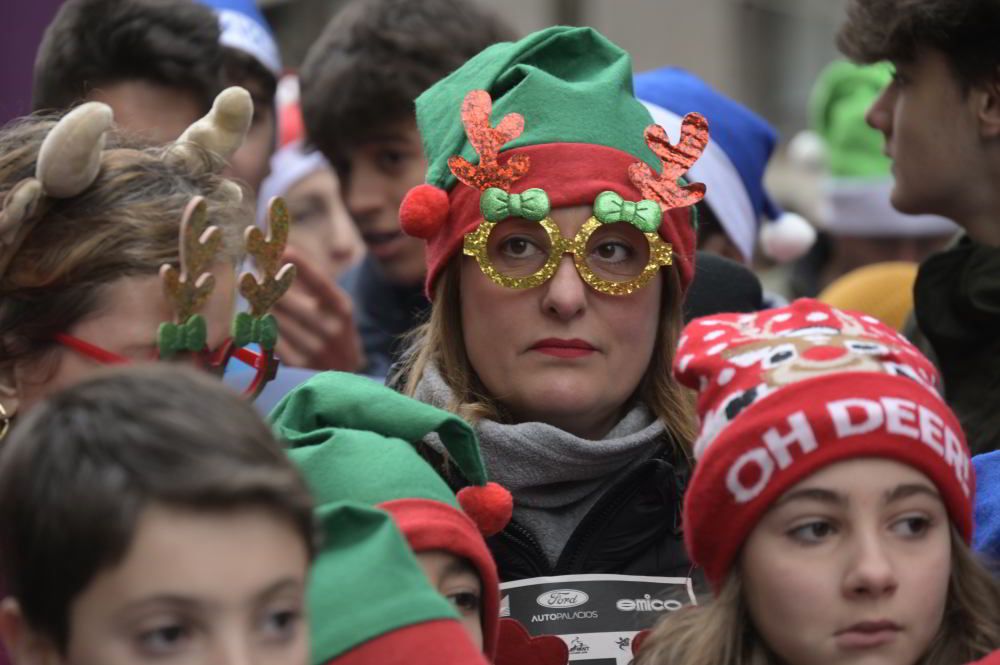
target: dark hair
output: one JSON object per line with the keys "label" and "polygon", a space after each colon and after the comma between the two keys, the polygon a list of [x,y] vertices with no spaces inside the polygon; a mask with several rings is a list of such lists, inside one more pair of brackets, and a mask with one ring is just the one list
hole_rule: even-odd
{"label": "dark hair", "polygon": [[300,72],[302,112],[308,140],[336,165],[345,149],[358,144],[386,125],[415,115],[414,101],[422,92],[489,45],[514,38],[512,31],[489,11],[470,0],[357,0],[335,15],[308,53]]}
{"label": "dark hair", "polygon": [[272,106],[275,101],[278,80],[274,73],[255,57],[248,53],[239,49],[223,46],[222,51],[222,77],[224,85],[229,86],[236,85],[246,88],[252,95],[255,109],[261,106]]}
{"label": "dark hair", "polygon": [[99,571],[118,564],[127,552],[142,510],[153,503],[197,511],[227,511],[254,506],[267,510],[295,525],[312,556],[314,544],[312,501],[302,479],[252,405],[213,378],[189,368],[159,364],[108,371],[57,394],[31,411],[0,448],[0,562],[9,593],[18,600],[28,624],[64,649],[69,640],[68,607]]}
{"label": "dark hair", "polygon": [[1000,63],[1000,40],[996,31],[1000,23],[1000,3],[995,0],[850,0],[847,9],[847,19],[837,37],[837,45],[845,55],[860,62],[869,63],[884,60],[899,62],[911,62],[921,49],[929,47],[942,51],[964,89],[995,77]]}
{"label": "dark hair", "polygon": [[218,21],[211,8],[190,0],[66,0],[46,31],[37,54],[34,69],[33,110],[67,108],[85,98],[93,88],[124,80],[143,80],[193,92],[206,113],[221,88],[222,51]]}

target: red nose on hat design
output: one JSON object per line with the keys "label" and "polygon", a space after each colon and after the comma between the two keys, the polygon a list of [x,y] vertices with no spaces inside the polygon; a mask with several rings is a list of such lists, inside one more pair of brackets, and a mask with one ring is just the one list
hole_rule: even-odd
{"label": "red nose on hat design", "polygon": [[743,542],[765,510],[790,487],[828,464],[859,457],[883,457],[915,467],[935,483],[955,525],[967,540],[971,537],[971,500],[975,485],[962,427],[938,394],[939,378],[932,364],[901,335],[872,317],[841,311],[817,301],[802,299],[785,308],[750,314],[725,314],[695,319],[682,332],[674,372],[682,383],[699,391],[697,407],[702,428],[695,445],[696,466],[685,503],[686,542],[693,559],[718,588]]}

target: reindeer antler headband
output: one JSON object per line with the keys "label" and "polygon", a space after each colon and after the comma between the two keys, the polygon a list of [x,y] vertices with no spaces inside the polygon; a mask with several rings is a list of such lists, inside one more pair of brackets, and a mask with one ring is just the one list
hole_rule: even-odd
{"label": "reindeer antler headband", "polygon": [[[36,162],[35,175],[18,182],[5,197],[0,215],[0,275],[4,272],[33,227],[39,220],[38,207],[43,198],[66,199],[79,195],[93,184],[99,175],[106,134],[113,124],[112,108],[100,102],[87,102],[67,113],[48,133],[42,143]],[[232,86],[218,95],[209,114],[195,123],[167,150],[166,158],[188,162],[195,169],[203,169],[205,164],[196,158],[195,146],[217,153],[226,160],[242,143],[252,118],[253,106],[249,93],[241,88]],[[238,203],[242,196],[239,186],[227,180],[224,186],[229,197]]]}

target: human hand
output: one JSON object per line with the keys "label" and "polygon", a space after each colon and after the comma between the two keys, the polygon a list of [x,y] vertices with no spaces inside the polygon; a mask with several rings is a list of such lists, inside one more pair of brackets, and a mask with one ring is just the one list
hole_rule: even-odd
{"label": "human hand", "polygon": [[321,273],[299,253],[287,247],[283,258],[297,267],[297,277],[291,288],[274,306],[272,311],[278,320],[280,333],[276,353],[285,365],[320,370],[359,371],[366,363],[360,336],[353,320],[353,303],[345,291]]}

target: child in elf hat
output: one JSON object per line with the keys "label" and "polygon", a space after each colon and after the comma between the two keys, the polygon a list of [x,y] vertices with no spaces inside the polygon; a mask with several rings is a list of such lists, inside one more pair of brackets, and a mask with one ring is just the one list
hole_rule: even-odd
{"label": "child in elf hat", "polygon": [[219,26],[210,9],[189,0],[66,0],[47,28],[35,58],[32,107],[34,111],[67,110],[82,102],[99,101],[109,105],[114,111],[120,125],[154,143],[174,141],[189,125],[208,112],[216,95],[223,89],[221,77],[222,57]]}
{"label": "child in elf hat", "polygon": [[891,61],[894,71],[892,81],[870,107],[866,120],[886,137],[885,151],[893,161],[894,184],[890,201],[901,213],[941,215],[955,222],[965,234],[952,248],[929,257],[922,263],[914,287],[914,309],[919,328],[930,343],[942,372],[947,400],[957,414],[976,455],[1000,446],[1000,383],[995,379],[1000,373],[1000,312],[995,305],[1000,294],[1000,122],[1000,7],[996,0],[913,0],[902,4],[888,0],[853,0],[847,4],[847,20],[837,39],[842,52],[859,62]]}
{"label": "child in elf hat", "polygon": [[[312,643],[310,665],[488,665],[480,645],[475,645],[456,614],[455,606],[430,584],[398,526],[389,513],[358,501],[335,501],[318,506],[317,512],[324,540],[310,575],[308,598]],[[517,665],[535,665],[528,660]]]}
{"label": "child in elf hat", "polygon": [[[427,302],[420,289],[425,275],[423,244],[401,233],[398,215],[399,205],[407,190],[422,181],[426,168],[414,119],[414,101],[425,89],[490,44],[508,38],[512,33],[488,10],[473,0],[354,0],[336,14],[310,49],[301,70],[302,108],[308,142],[320,150],[336,170],[341,183],[344,202],[369,252],[359,266],[347,273],[341,281],[362,338],[367,366],[357,368],[372,376],[386,377],[399,349],[400,338],[418,324],[426,313]],[[302,365],[318,369],[345,369],[329,363],[341,342],[345,307],[303,279],[278,313],[284,327],[296,331],[296,356],[303,356]]]}
{"label": "child in elf hat", "polygon": [[427,183],[409,192],[400,212],[405,231],[427,240],[427,293],[433,300],[430,321],[415,334],[405,370],[405,393],[473,421],[491,477],[511,489],[515,503],[513,522],[489,542],[503,581],[587,573],[688,578],[691,567],[683,546],[679,515],[695,418],[686,391],[669,372],[681,324],[683,298],[693,274],[695,237],[691,208],[705,189],[678,179],[698,158],[709,137],[704,119],[693,114],[685,119],[681,133],[668,137],[632,93],[632,64],[627,53],[590,28],[554,27],[487,49],[417,99],[417,117],[429,163]]}
{"label": "child in elf hat", "polygon": [[637,664],[681,664],[783,663],[793,665],[858,662],[962,665],[1000,647],[1000,588],[969,549],[975,481],[964,436],[956,418],[937,393],[938,377],[931,363],[900,335],[871,317],[844,312],[815,301],[801,299],[788,307],[750,315],[727,314],[698,319],[686,327],[678,350],[677,376],[697,391],[702,430],[695,447],[696,467],[685,500],[686,539],[693,561],[703,569],[717,596],[707,605],[675,614],[659,625],[641,647]]}
{"label": "child in elf hat", "polygon": [[252,406],[220,383],[190,369],[160,365],[109,371],[67,389],[38,406],[0,449],[0,563],[11,594],[0,606],[0,633],[17,665],[126,665],[168,660],[196,664],[265,662],[283,665],[307,665],[309,644],[305,612],[306,581],[315,533],[311,498],[302,479]]}
{"label": "child in elf hat", "polygon": [[[327,371],[293,390],[277,407],[271,417],[276,433],[291,446],[290,457],[302,470],[320,506],[346,500],[374,505],[390,513],[412,548],[433,586],[453,604],[474,643],[491,659],[496,654],[499,607],[499,585],[495,564],[482,537],[500,531],[510,517],[511,497],[502,487],[487,482],[476,438],[470,427],[453,415],[405,397],[364,377]],[[420,456],[414,445],[429,435],[436,436],[459,471],[472,485],[456,494]],[[313,619],[320,623],[345,619],[318,615]]]}
{"label": "child in elf hat", "polygon": [[[221,374],[231,360],[248,365],[246,391],[255,395],[274,374],[277,327],[266,311],[295,275],[278,261],[289,221],[281,203],[274,204],[269,234],[252,228],[252,210],[243,203],[241,188],[219,175],[226,157],[240,145],[250,121],[252,106],[246,90],[232,87],[220,94],[208,115],[188,128],[176,143],[155,148],[128,138],[114,127],[110,106],[90,101],[59,118],[31,116],[0,130],[0,439],[5,435],[13,420],[46,395],[88,376],[104,365],[180,359]],[[256,258],[260,275],[242,275],[239,285],[252,310],[234,316],[238,267],[246,251]]]}

